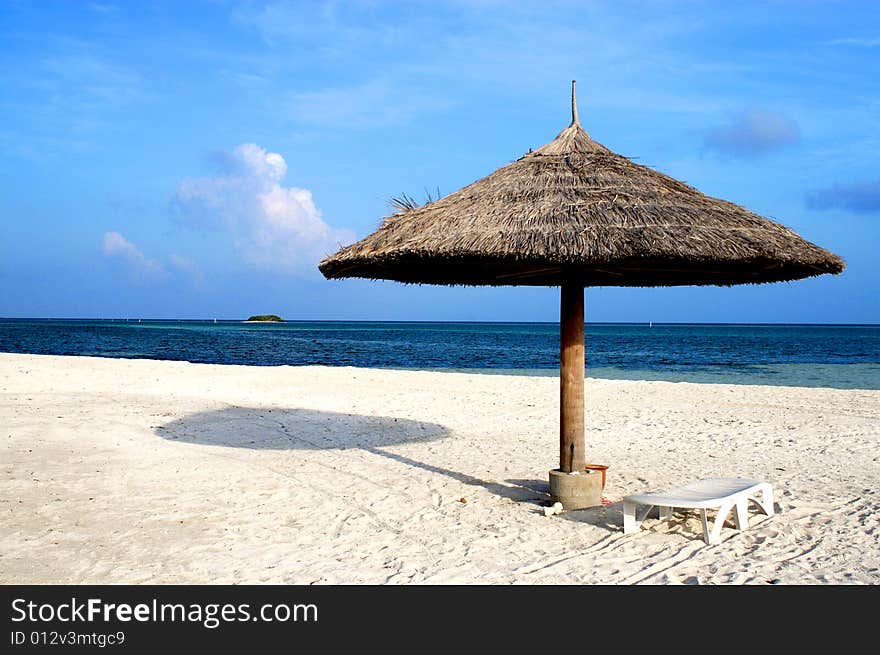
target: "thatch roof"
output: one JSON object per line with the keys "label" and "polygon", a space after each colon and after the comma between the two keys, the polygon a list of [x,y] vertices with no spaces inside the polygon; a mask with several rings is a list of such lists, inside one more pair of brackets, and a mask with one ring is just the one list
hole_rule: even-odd
{"label": "thatch roof", "polygon": [[558,286],[564,282],[595,286],[726,285],[783,281],[843,271],[843,259],[807,241],[788,228],[730,202],[708,196],[686,184],[615,153],[594,140],[580,125],[573,95],[573,121],[553,141],[460,190],[416,208],[405,209],[389,216],[375,232],[320,262],[319,269],[328,278],[358,277],[447,285],[525,285]]}

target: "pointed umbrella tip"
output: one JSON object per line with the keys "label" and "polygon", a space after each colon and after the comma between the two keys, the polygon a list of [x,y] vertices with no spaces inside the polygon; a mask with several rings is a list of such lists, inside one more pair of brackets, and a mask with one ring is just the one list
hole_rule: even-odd
{"label": "pointed umbrella tip", "polygon": [[571,102],[572,104],[572,121],[571,125],[574,125],[580,127],[577,104],[576,93],[576,80],[572,80]]}

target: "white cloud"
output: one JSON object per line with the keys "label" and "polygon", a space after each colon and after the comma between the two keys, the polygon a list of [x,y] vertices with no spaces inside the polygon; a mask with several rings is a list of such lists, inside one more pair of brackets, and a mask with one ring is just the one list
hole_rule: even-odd
{"label": "white cloud", "polygon": [[91,2],[87,5],[89,9],[97,13],[106,15],[118,13],[119,9],[117,5],[105,3]]}
{"label": "white cloud", "polygon": [[171,282],[175,283],[188,282],[195,290],[203,290],[205,286],[205,277],[201,269],[196,262],[189,258],[175,253],[169,254],[165,265],[156,259],[147,257],[138,247],[127,239],[120,232],[112,231],[104,233],[101,245],[101,251],[107,257],[122,262],[136,281],[143,283]]}
{"label": "white cloud", "polygon": [[704,136],[704,146],[720,153],[734,157],[751,158],[760,156],[798,142],[800,138],[798,126],[791,119],[774,112],[752,110],[744,112],[731,123],[708,130]]}
{"label": "white cloud", "polygon": [[199,267],[192,259],[173,253],[168,256],[168,261],[170,266],[184,275],[188,277],[193,287],[197,289],[203,289],[205,286],[205,276]]}
{"label": "white cloud", "polygon": [[292,274],[314,273],[320,259],[355,239],[353,232],[333,228],[323,221],[309,190],[295,187],[284,187],[281,183],[287,172],[286,162],[280,154],[270,152],[253,143],[238,145],[232,152],[219,153],[217,160],[223,169],[218,176],[210,178],[185,179],[178,186],[171,203],[181,221],[194,227],[224,230],[229,234],[235,247],[246,262],[257,268]]}
{"label": "white cloud", "polygon": [[872,180],[857,181],[833,185],[816,191],[807,196],[807,206],[812,209],[842,209],[864,214],[875,213],[880,213],[880,178]]}
{"label": "white cloud", "polygon": [[144,100],[146,96],[141,76],[136,70],[120,64],[110,55],[97,52],[90,45],[67,45],[58,52],[54,52],[39,62],[41,74],[28,84],[43,98],[35,111],[42,126],[76,134],[91,135],[96,132],[114,129],[116,117],[133,103]]}
{"label": "white cloud", "polygon": [[855,37],[851,38],[842,38],[836,39],[826,42],[828,45],[847,46],[862,47],[869,48],[880,47],[880,37]]}
{"label": "white cloud", "polygon": [[378,78],[367,82],[350,86],[327,88],[317,91],[288,94],[285,99],[286,114],[299,122],[321,127],[342,128],[365,128],[405,124],[421,113],[428,111],[438,112],[451,107],[455,104],[448,98],[441,97],[429,89],[411,87],[412,93],[399,93],[387,79]]}
{"label": "white cloud", "polygon": [[133,273],[144,279],[161,277],[165,273],[162,266],[157,260],[146,257],[137,247],[118,232],[113,231],[103,234],[102,251],[105,256],[119,259],[125,262]]}

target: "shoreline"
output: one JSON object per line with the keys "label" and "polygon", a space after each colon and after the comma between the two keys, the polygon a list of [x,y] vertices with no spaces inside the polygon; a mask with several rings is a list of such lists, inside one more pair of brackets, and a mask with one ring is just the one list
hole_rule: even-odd
{"label": "shoreline", "polygon": [[[880,584],[878,465],[880,393],[876,391],[587,379],[587,444],[589,460],[608,464],[607,506],[545,517],[547,475],[558,457],[558,378],[316,366],[255,367],[156,360],[0,353],[0,425],[4,425],[0,493],[5,529],[0,535],[0,583],[316,584],[638,584]],[[778,514],[767,520],[754,515],[749,531],[725,530],[717,547],[702,544],[698,517],[682,513],[667,525],[649,517],[638,535],[623,536],[620,501],[623,496],[719,474],[765,479],[774,485]]]}
{"label": "shoreline", "polygon": [[[875,391],[880,390],[880,364],[874,363],[853,362],[849,363],[806,363],[749,365],[750,370],[761,369],[778,377],[764,380],[752,373],[746,374],[734,369],[726,368],[715,371],[674,372],[643,369],[587,366],[585,380],[619,380],[692,384],[713,384],[746,386]],[[108,355],[59,355],[43,353],[24,353],[0,351],[0,356],[49,357],[64,357],[120,361],[177,362],[197,365],[243,367],[256,369],[293,368],[318,368],[388,371],[420,372],[448,374],[552,378],[559,378],[558,368],[518,368],[404,367],[362,367],[347,365],[313,364],[248,364],[201,362],[182,359],[158,359],[147,357],[116,357]],[[837,371],[867,370],[871,375],[853,383],[851,376],[844,381],[841,377],[820,379],[811,384],[803,384],[804,380],[795,373],[785,378],[785,374],[797,368],[816,370]]]}

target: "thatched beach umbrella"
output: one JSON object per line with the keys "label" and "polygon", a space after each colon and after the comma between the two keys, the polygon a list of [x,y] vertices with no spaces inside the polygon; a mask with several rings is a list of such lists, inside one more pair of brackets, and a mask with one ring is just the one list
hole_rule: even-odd
{"label": "thatched beach umbrella", "polygon": [[730,202],[705,195],[686,184],[615,153],[591,138],[579,123],[574,81],[572,85],[572,122],[554,140],[464,188],[419,207],[406,208],[388,217],[374,233],[323,260],[318,267],[327,278],[359,277],[421,284],[558,286],[561,290],[560,335],[560,468],[550,473],[551,495],[569,508],[598,505],[601,492],[593,476],[585,475],[584,422],[584,288],[588,286],[623,286],[728,285],[792,280],[843,271],[842,258],[801,238],[792,230]]}

